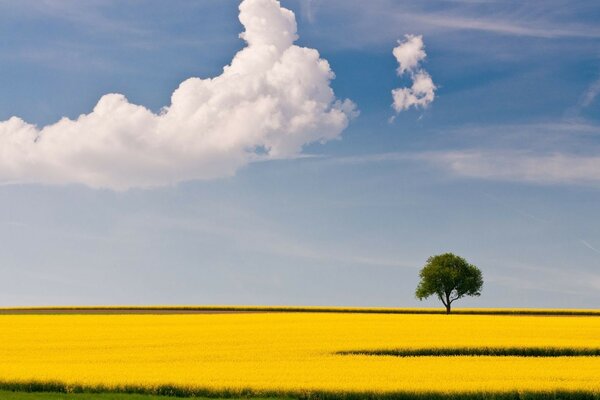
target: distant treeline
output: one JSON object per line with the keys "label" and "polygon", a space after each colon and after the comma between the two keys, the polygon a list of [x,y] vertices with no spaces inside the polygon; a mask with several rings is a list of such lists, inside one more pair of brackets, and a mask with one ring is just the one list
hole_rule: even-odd
{"label": "distant treeline", "polygon": [[[356,313],[391,314],[445,314],[446,310],[439,308],[395,308],[373,307],[340,307],[284,306],[61,306],[59,307],[10,307],[0,308],[0,314],[125,314],[155,314],[220,313],[266,312]],[[600,310],[594,309],[543,309],[521,308],[458,308],[453,310],[451,314],[466,315],[534,315],[546,316],[550,315],[563,316],[600,316]]]}

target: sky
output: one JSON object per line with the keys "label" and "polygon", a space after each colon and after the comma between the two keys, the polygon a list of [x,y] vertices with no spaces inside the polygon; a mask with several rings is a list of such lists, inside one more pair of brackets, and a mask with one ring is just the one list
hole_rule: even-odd
{"label": "sky", "polygon": [[461,299],[456,306],[597,308],[600,301],[600,7],[594,0],[540,2],[455,0],[422,2],[337,0],[175,0],[170,2],[154,0],[0,0],[0,305],[205,304],[396,306],[440,306],[435,298],[420,302],[414,296],[419,271],[429,256],[446,252],[457,253],[482,270],[485,282],[481,297]]}

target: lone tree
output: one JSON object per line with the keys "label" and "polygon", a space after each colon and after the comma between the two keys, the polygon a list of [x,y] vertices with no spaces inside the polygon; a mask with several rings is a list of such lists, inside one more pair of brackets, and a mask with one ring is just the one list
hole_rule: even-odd
{"label": "lone tree", "polygon": [[483,279],[481,271],[475,266],[470,264],[463,258],[451,253],[446,253],[429,257],[426,264],[421,270],[419,274],[421,279],[417,287],[415,294],[418,299],[422,300],[432,295],[437,295],[446,308],[447,313],[451,313],[451,305],[454,301],[466,296],[480,296],[483,283]]}

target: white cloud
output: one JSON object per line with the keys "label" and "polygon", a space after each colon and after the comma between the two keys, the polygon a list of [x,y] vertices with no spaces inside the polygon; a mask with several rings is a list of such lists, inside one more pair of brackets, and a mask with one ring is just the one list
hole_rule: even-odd
{"label": "white cloud", "polygon": [[321,59],[317,50],[297,46],[292,43],[297,39],[295,15],[281,6],[277,0],[244,0],[240,5],[240,20],[246,29],[240,36],[248,45],[237,53],[221,75],[208,79],[191,78],[181,83],[172,96],[170,105],[157,114],[142,106],[131,104],[122,94],[107,94],[101,98],[91,113],[82,115],[74,120],[64,118],[54,124],[39,128],[16,117],[0,123],[0,182],[37,182],[51,184],[79,183],[94,187],[121,189],[167,185],[186,180],[219,178],[232,175],[241,167],[257,159],[294,157],[300,154],[304,145],[338,138],[356,111],[352,101],[337,101],[329,82],[335,77],[326,60]]}
{"label": "white cloud", "polygon": [[513,150],[500,151],[480,150],[467,150],[463,151],[445,151],[422,153],[413,157],[427,161],[456,175],[474,178],[544,184],[581,184],[596,185],[600,184],[600,157],[559,153],[537,154]]}
{"label": "white cloud", "polygon": [[405,42],[398,41],[398,46],[393,49],[393,54],[400,65],[397,70],[398,74],[401,75],[408,71],[413,71],[417,69],[421,61],[425,59],[426,55],[424,48],[424,44],[421,36],[405,35]]}
{"label": "white cloud", "polygon": [[[596,38],[600,37],[600,31],[595,27],[583,24],[565,24],[564,21],[549,21],[542,18],[532,21],[530,15],[527,20],[523,20],[522,16],[509,16],[502,18],[488,18],[489,15],[482,16],[477,14],[466,16],[455,13],[444,14],[424,13],[419,14],[415,13],[408,13],[405,18],[410,19],[433,26],[446,29],[469,30],[489,32],[498,34],[550,39],[557,38]],[[512,17],[514,20],[507,20]]]}
{"label": "white cloud", "polygon": [[552,184],[568,184],[594,186],[600,186],[600,156],[590,155],[584,155],[557,151],[544,153],[509,149],[500,150],[480,149],[470,149],[466,150],[430,151],[412,153],[406,152],[399,152],[377,153],[333,158],[317,159],[318,162],[337,165],[379,163],[398,163],[423,162],[447,172],[455,176],[489,180],[519,182],[545,185]]}
{"label": "white cloud", "polygon": [[600,249],[597,248],[592,245],[587,241],[582,239],[580,239],[580,241],[583,245],[596,253],[600,254]]}
{"label": "white cloud", "polygon": [[600,79],[598,79],[592,83],[587,89],[583,95],[582,98],[581,102],[581,106],[585,108],[591,105],[600,92]]}
{"label": "white cloud", "polygon": [[411,107],[419,108],[420,107],[425,108],[434,100],[436,87],[430,75],[425,70],[420,67],[420,63],[426,58],[422,36],[409,35],[405,35],[405,41],[398,41],[398,46],[393,49],[393,54],[398,62],[399,66],[397,72],[399,76],[408,73],[412,81],[412,86],[409,88],[399,88],[392,90],[393,107],[397,113],[406,110]]}

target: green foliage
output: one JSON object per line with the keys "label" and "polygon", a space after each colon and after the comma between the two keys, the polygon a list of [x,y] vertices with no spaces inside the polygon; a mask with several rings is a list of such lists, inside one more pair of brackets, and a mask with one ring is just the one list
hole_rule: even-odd
{"label": "green foliage", "polygon": [[[285,393],[273,393],[268,399],[277,400],[290,400],[294,399],[301,400],[562,400],[600,400],[600,393],[596,392],[572,391],[524,392],[479,392],[457,393],[423,392],[385,392],[381,393],[371,392],[360,393],[356,392],[327,392],[309,391],[307,392]],[[5,400],[167,400],[169,397],[159,396],[128,394],[109,392],[98,393],[94,392],[75,393],[23,392],[0,391],[0,399]],[[231,397],[228,393],[213,392],[209,396],[197,397],[195,393],[173,395],[179,397],[190,397],[198,400],[219,399],[235,399],[254,400],[267,399],[263,397],[256,397],[249,393],[244,396]]]}
{"label": "green foliage", "polygon": [[291,397],[283,393],[272,392],[265,395],[248,390],[228,390],[196,389],[173,386],[162,386],[154,388],[134,387],[71,386],[58,382],[6,382],[0,382],[0,400],[7,400],[168,400],[175,397],[184,398],[193,398],[197,400],[225,399],[234,400],[291,400]]}
{"label": "green foliage", "polygon": [[444,305],[448,314],[451,309],[451,305],[454,301],[466,296],[480,296],[483,283],[483,279],[481,271],[475,266],[470,264],[463,258],[450,253],[446,253],[429,257],[426,264],[421,270],[419,275],[421,279],[415,293],[416,297],[420,300],[436,295]]}
{"label": "green foliage", "polygon": [[136,394],[112,393],[70,393],[48,392],[26,392],[0,391],[0,399],[5,400],[168,400],[173,398],[171,397]]}
{"label": "green foliage", "polygon": [[412,348],[390,349],[360,350],[343,351],[335,353],[341,355],[361,355],[384,356],[409,357],[438,356],[505,356],[528,357],[579,357],[600,356],[600,348],[563,348],[541,347],[459,347],[455,348]]}

